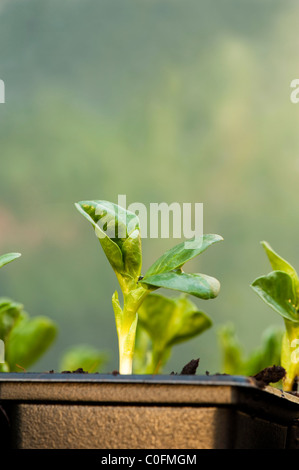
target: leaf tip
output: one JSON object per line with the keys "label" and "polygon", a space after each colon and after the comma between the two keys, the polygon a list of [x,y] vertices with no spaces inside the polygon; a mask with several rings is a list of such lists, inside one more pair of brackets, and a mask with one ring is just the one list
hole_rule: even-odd
{"label": "leaf tip", "polygon": [[263,240],[261,241],[260,242],[260,243],[265,249],[271,246],[269,244],[267,241]]}

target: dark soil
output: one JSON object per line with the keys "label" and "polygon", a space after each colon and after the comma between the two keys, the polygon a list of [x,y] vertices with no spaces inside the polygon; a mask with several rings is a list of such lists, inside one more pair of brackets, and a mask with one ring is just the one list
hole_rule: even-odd
{"label": "dark soil", "polygon": [[[263,388],[272,383],[276,383],[283,379],[286,373],[285,369],[280,366],[273,365],[264,369],[255,375],[250,377],[255,383],[259,388]],[[171,375],[195,375],[199,364],[200,359],[193,359],[186,364],[182,369],[180,373],[171,372],[170,376]],[[77,369],[72,371],[66,370],[60,373],[66,374],[79,373],[84,374],[88,374],[88,371],[84,371],[81,367]],[[115,370],[110,374],[115,375],[119,375],[119,371]],[[219,375],[223,376],[228,374],[215,373],[215,376]],[[50,373],[54,373],[54,369],[48,372]],[[208,371],[206,371],[206,375],[210,375]]]}
{"label": "dark soil", "polygon": [[[185,365],[182,370],[179,374],[173,372],[169,375],[195,375],[198,367],[199,361],[201,359],[193,359]],[[88,371],[84,371],[81,367],[73,371],[67,370],[60,372],[64,374],[79,373],[88,374]],[[119,375],[119,371],[115,370],[110,374],[115,375]],[[49,373],[54,373],[55,371],[50,369]]]}
{"label": "dark soil", "polygon": [[73,371],[69,371],[67,370],[65,371],[60,372],[62,373],[80,373],[87,374],[88,372],[83,370],[82,368],[79,368]]}
{"label": "dark soil", "polygon": [[180,371],[180,375],[195,375],[199,364],[199,360],[201,359],[195,359],[197,360],[192,360],[184,366],[181,372]]}
{"label": "dark soil", "polygon": [[274,365],[272,366],[264,369],[252,377],[255,381],[257,386],[263,388],[271,383],[276,383],[283,379],[286,373],[285,369],[283,367]]}
{"label": "dark soil", "polygon": [[193,359],[185,365],[179,374],[173,372],[172,371],[170,375],[195,375],[199,362],[200,359]]}
{"label": "dark soil", "polygon": [[[62,374],[79,373],[87,374],[88,372],[83,370],[82,368],[78,368],[78,369],[72,371],[66,370],[61,372]],[[49,373],[55,373],[55,371],[54,370],[50,370],[50,371],[47,372]]]}

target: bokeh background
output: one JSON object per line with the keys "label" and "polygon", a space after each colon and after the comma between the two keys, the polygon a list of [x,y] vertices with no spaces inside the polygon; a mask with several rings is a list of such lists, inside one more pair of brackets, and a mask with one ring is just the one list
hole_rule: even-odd
{"label": "bokeh background", "polygon": [[[110,358],[105,370],[110,371],[118,367],[117,339],[111,300],[117,281],[89,225],[75,209],[74,202],[86,199],[105,199],[116,203],[119,194],[126,194],[128,204],[138,201],[148,205],[152,202],[202,202],[204,206],[204,233],[220,233],[225,239],[190,263],[188,269],[217,277],[221,283],[221,293],[217,299],[209,301],[192,300],[213,319],[214,327],[199,337],[175,347],[166,371],[179,371],[189,359],[200,357],[199,373],[220,371],[221,361],[216,329],[229,321],[235,324],[239,338],[248,352],[259,345],[262,332],[270,325],[282,325],[282,319],[260,301],[249,286],[255,278],[271,270],[259,241],[266,240],[281,254],[299,268],[298,180],[299,176],[299,106],[290,102],[290,82],[299,75],[297,22],[299,7],[297,1],[255,0],[63,0],[1,0],[0,5],[0,77],[6,84],[6,103],[0,106],[0,252],[19,251],[22,257],[0,271],[0,293],[22,303],[31,315],[48,315],[58,324],[59,334],[54,345],[33,370],[57,369],[62,352],[73,344],[86,343],[108,352]],[[144,239],[144,269],[178,240]]]}

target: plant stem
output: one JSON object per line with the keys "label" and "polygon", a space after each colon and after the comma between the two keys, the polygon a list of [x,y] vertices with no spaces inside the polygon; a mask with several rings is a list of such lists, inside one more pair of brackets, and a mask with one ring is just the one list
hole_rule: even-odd
{"label": "plant stem", "polygon": [[299,323],[292,322],[285,319],[286,330],[283,338],[281,354],[281,365],[285,368],[286,372],[286,376],[283,381],[283,389],[286,391],[292,391],[295,378],[299,375]]}
{"label": "plant stem", "polygon": [[149,290],[142,287],[136,286],[137,287],[128,292],[123,293],[124,299],[124,304],[122,309],[120,306],[117,293],[113,294],[112,301],[115,315],[118,338],[119,350],[119,374],[132,374],[136,332],[138,317],[138,309],[145,298],[148,294]]}

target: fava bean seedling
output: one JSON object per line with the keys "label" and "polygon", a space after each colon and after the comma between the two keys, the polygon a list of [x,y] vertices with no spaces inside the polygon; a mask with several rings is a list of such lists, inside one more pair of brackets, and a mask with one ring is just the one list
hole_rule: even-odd
{"label": "fava bean seedling", "polygon": [[[56,336],[57,328],[53,321],[44,316],[30,317],[24,309],[23,305],[7,298],[0,298],[0,340],[3,341],[5,353],[4,361],[0,363],[0,372],[11,372],[25,370],[39,359],[51,345]],[[0,268],[21,256],[19,253],[8,253],[0,256]]]}
{"label": "fava bean seedling", "polygon": [[159,288],[164,288],[182,292],[203,299],[212,299],[218,295],[220,288],[219,280],[205,274],[193,273],[185,273],[182,269],[186,262],[201,254],[211,245],[222,240],[221,236],[214,234],[207,234],[192,240],[192,245],[183,241],[166,252],[152,264],[146,272],[142,275],[142,256],[140,222],[137,215],[111,202],[99,200],[77,202],[75,205],[78,210],[91,224],[101,244],[103,250],[115,273],[119,283],[122,294],[122,304],[119,298],[119,294],[116,290],[111,298],[115,317],[119,349],[119,374],[132,374],[133,359],[138,318],[138,310],[148,295]]}
{"label": "fava bean seedling", "polygon": [[299,374],[299,353],[298,349],[299,341],[299,279],[296,270],[284,259],[274,251],[268,243],[264,241],[262,245],[265,250],[273,270],[267,275],[259,277],[252,283],[252,287],[257,294],[273,309],[282,316],[285,326],[281,349],[281,365],[286,371],[286,375],[283,381],[283,389],[286,391],[292,391],[295,379]]}

